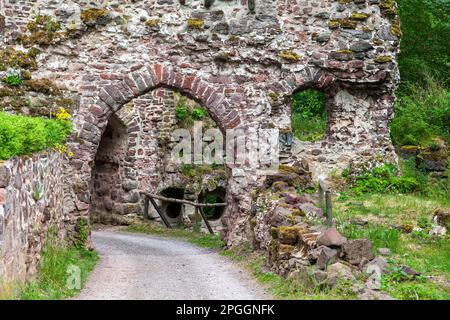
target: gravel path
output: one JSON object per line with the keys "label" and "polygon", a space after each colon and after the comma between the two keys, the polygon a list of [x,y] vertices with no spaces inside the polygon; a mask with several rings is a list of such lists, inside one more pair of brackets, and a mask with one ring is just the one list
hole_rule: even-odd
{"label": "gravel path", "polygon": [[197,247],[183,241],[158,237],[125,233],[108,230],[106,231],[93,231],[93,242],[101,258],[98,264],[90,276],[78,299],[105,299],[109,300],[122,299],[132,299],[159,300],[170,299],[177,300],[232,299],[254,300],[271,298],[251,277],[247,272],[241,269],[225,258],[210,250]]}

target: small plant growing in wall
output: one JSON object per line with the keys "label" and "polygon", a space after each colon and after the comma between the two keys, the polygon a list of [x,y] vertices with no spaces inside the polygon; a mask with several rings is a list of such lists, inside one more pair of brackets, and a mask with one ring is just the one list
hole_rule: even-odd
{"label": "small plant growing in wall", "polygon": [[88,220],[82,217],[79,221],[77,226],[78,236],[74,243],[76,248],[81,249],[86,247],[88,240],[91,228],[91,226]]}
{"label": "small plant growing in wall", "polygon": [[187,119],[189,116],[188,110],[186,106],[182,103],[180,103],[176,108],[176,115],[177,119],[180,123],[184,123]]}
{"label": "small plant growing in wall", "polygon": [[200,120],[204,118],[207,115],[206,110],[200,107],[195,107],[192,112],[192,116],[194,120]]}
{"label": "small plant growing in wall", "polygon": [[43,185],[39,184],[40,185],[36,185],[33,191],[33,197],[36,202],[42,199],[44,195],[44,189]]}
{"label": "small plant growing in wall", "polygon": [[23,82],[23,80],[20,71],[15,70],[11,69],[12,70],[9,70],[7,74],[3,80],[4,82],[5,83],[10,86],[20,86]]}

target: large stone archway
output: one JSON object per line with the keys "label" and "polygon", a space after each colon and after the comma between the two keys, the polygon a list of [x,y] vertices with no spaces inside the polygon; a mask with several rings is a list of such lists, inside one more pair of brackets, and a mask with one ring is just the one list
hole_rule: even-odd
{"label": "large stone archway", "polygon": [[[86,86],[87,92],[83,94],[87,97],[81,99],[80,111],[73,121],[80,126],[77,130],[77,134],[71,143],[71,149],[75,151],[71,162],[77,172],[77,178],[74,184],[76,209],[73,216],[89,217],[92,199],[91,195],[92,173],[102,136],[112,118],[117,118],[117,115],[127,103],[144,96],[160,88],[167,88],[181,93],[193,99],[206,109],[223,133],[227,130],[239,127],[242,123],[241,117],[225,98],[222,92],[195,75],[185,75],[168,66],[158,65],[150,65],[126,75],[120,80],[111,81],[106,84],[94,85],[90,80]],[[227,193],[229,206],[224,215],[228,219],[228,227],[240,229],[239,234],[246,226],[246,219],[237,220],[234,216],[239,213],[244,214],[249,208],[249,200],[252,189],[238,187],[243,177],[235,179],[231,177]],[[134,116],[129,116],[127,120],[121,119],[129,135],[139,130],[139,120]]]}

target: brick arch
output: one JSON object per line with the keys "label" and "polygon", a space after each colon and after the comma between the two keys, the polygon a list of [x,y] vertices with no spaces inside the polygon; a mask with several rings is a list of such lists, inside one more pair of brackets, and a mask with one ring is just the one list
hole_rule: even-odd
{"label": "brick arch", "polygon": [[282,80],[273,82],[267,85],[268,92],[272,92],[276,94],[285,101],[289,101],[294,93],[300,90],[308,88],[314,88],[320,90],[325,90],[331,87],[336,82],[337,78],[332,74],[328,72],[318,69],[310,68],[306,68],[301,72],[295,73],[282,78]]}
{"label": "brick arch", "polygon": [[182,73],[174,68],[160,64],[156,64],[147,66],[139,70],[130,73],[124,76],[123,80],[102,86],[98,91],[98,98],[107,105],[114,112],[118,110],[126,103],[150,91],[162,86],[173,89],[192,98],[200,103],[208,111],[219,127],[223,131],[237,127],[241,122],[240,116],[236,110],[232,110],[229,104],[224,98],[222,91],[212,86],[207,82],[195,75]]}

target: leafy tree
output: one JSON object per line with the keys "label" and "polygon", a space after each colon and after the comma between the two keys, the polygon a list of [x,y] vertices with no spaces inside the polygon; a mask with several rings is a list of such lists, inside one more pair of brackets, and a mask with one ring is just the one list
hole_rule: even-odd
{"label": "leafy tree", "polygon": [[442,80],[448,88],[449,70],[449,65],[448,45],[450,42],[450,24],[449,20],[450,12],[450,0],[398,0],[399,10],[402,26],[403,35],[401,43],[401,53],[399,59],[399,66],[403,83],[402,88],[407,90],[406,83],[423,83],[424,75],[427,74]]}

